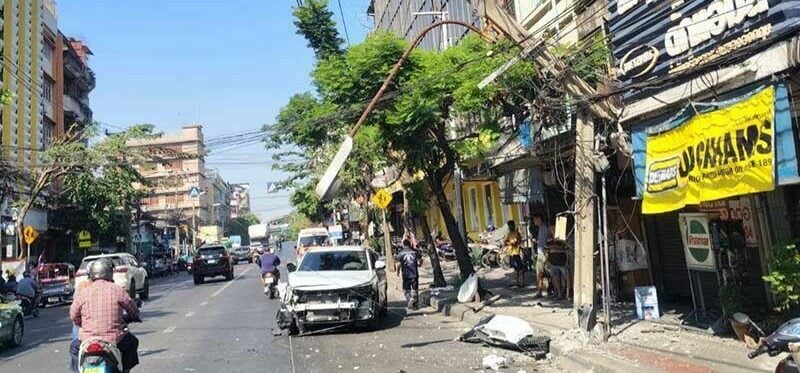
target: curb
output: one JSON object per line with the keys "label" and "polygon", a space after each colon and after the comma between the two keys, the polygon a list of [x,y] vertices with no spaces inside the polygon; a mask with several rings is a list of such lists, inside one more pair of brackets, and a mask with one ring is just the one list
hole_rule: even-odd
{"label": "curb", "polygon": [[[630,362],[618,359],[599,353],[586,351],[576,351],[564,352],[554,343],[550,343],[550,354],[554,357],[560,358],[559,363],[569,371],[587,371],[609,373],[628,372],[636,365]],[[474,312],[472,307],[457,302],[452,296],[442,295],[430,295],[426,290],[424,297],[421,293],[421,299],[428,299],[430,307],[445,316],[473,327],[480,319],[495,314],[484,310]],[[551,336],[553,331],[526,320],[535,328]],[[622,365],[625,369],[619,368]]]}

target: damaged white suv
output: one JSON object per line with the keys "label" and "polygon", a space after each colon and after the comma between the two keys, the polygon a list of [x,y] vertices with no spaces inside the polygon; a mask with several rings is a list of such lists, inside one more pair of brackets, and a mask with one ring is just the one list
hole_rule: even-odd
{"label": "damaged white suv", "polygon": [[336,327],[357,324],[375,328],[379,328],[381,316],[385,313],[388,304],[385,262],[379,259],[376,252],[368,248],[357,246],[316,247],[305,253],[297,266],[289,265],[288,282],[278,317],[278,325],[283,329],[289,329],[290,334],[303,334],[309,326],[321,326]]}

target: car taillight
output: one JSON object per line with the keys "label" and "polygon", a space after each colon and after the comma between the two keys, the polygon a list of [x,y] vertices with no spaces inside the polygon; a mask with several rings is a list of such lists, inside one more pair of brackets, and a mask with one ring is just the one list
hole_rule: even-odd
{"label": "car taillight", "polygon": [[128,268],[126,267],[116,267],[114,270],[114,272],[119,273],[126,273],[128,272]]}
{"label": "car taillight", "polygon": [[97,342],[93,342],[88,345],[86,349],[86,353],[91,354],[96,354],[103,353],[105,350],[101,344]]}

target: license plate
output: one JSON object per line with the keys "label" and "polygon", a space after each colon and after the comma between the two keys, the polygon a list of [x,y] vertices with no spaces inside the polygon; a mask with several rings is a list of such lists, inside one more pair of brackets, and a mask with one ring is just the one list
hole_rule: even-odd
{"label": "license plate", "polygon": [[59,297],[48,297],[47,300],[49,302],[57,302],[59,301]]}
{"label": "license plate", "polygon": [[209,260],[206,262],[209,264],[216,264],[217,262],[217,260],[213,259]]}
{"label": "license plate", "polygon": [[81,371],[83,373],[105,373],[106,371],[106,367],[105,363],[100,363],[102,364],[91,366],[83,367]]}

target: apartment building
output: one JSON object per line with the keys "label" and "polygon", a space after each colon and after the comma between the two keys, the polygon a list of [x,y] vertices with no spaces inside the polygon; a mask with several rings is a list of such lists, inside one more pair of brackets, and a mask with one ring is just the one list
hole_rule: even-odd
{"label": "apartment building", "polygon": [[[205,173],[205,152],[202,126],[194,124],[182,127],[179,133],[167,133],[156,139],[131,141],[128,145],[132,147],[146,147],[151,154],[162,160],[158,163],[140,167],[140,172],[151,183],[149,196],[141,200],[141,210],[168,225],[183,224],[191,225],[194,221],[199,226],[209,224],[212,220],[211,207],[214,203],[213,194],[208,192],[208,180]],[[193,188],[197,188],[200,194],[195,197],[189,196]]]}
{"label": "apartment building", "polygon": [[234,219],[247,214],[250,213],[250,196],[249,192],[250,188],[250,183],[235,183],[230,185],[231,194],[230,207],[230,218]]}
{"label": "apartment building", "polygon": [[604,22],[604,17],[607,13],[605,1],[583,0],[514,0],[507,3],[506,10],[511,14],[515,16],[519,24],[526,28],[537,39],[547,39],[551,46],[558,44],[574,44],[601,28]]}
{"label": "apartment building", "polygon": [[[371,0],[367,13],[373,17],[375,29],[390,31],[410,41],[414,39],[424,28],[437,21],[444,19],[459,20],[476,26],[480,26],[480,20],[469,0]],[[452,45],[465,36],[470,31],[466,28],[458,25],[447,25],[428,33],[420,43],[419,47],[430,50],[443,50],[448,45]]]}
{"label": "apartment building", "polygon": [[211,208],[211,215],[209,223],[212,225],[221,227],[223,231],[228,222],[230,216],[231,202],[231,187],[216,170],[207,169],[205,172],[206,179],[208,180],[208,191],[212,203]]}

